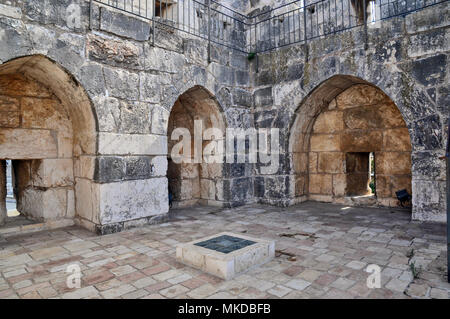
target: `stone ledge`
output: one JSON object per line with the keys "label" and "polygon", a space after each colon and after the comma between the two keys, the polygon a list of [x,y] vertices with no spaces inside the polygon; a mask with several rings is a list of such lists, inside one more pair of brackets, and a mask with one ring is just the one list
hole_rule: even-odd
{"label": "stone ledge", "polygon": [[[225,232],[200,239],[188,243],[176,245],[176,259],[180,262],[195,268],[227,280],[231,279],[237,275],[267,262],[274,258],[275,254],[275,241],[263,240],[241,235],[236,235],[232,233]],[[239,238],[255,242],[248,246],[228,253],[224,253],[195,245],[200,242],[224,235]]]}

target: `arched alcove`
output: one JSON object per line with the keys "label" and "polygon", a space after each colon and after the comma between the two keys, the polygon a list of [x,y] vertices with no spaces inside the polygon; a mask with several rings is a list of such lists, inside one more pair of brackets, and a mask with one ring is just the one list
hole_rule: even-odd
{"label": "arched alcove", "polygon": [[[224,156],[223,147],[226,127],[221,108],[218,102],[207,90],[200,86],[196,86],[180,95],[171,110],[168,123],[168,169],[169,189],[172,207],[184,207],[198,204],[207,205],[221,206],[224,200],[223,187],[223,168]],[[198,149],[204,151],[215,144],[218,148],[207,154],[214,154],[219,160],[214,160],[204,152],[200,155],[196,148],[195,138],[199,139]],[[188,140],[190,150],[186,152],[183,148],[179,149],[176,145],[180,145],[184,139]],[[175,159],[179,154],[184,156],[182,161]],[[182,129],[188,135],[180,136],[177,131],[182,133]],[[195,127],[195,121],[200,124]],[[175,146],[178,150],[173,152]]]}
{"label": "arched alcove", "polygon": [[0,66],[0,161],[12,160],[14,176],[14,192],[19,212],[30,219],[43,222],[63,219],[72,220],[77,216],[83,216],[83,207],[90,202],[90,192],[79,192],[92,182],[92,176],[86,172],[91,170],[96,152],[97,122],[89,99],[83,88],[60,66],[44,56],[36,55],[14,59]]}
{"label": "arched alcove", "polygon": [[311,200],[340,203],[350,205],[387,206],[394,207],[400,205],[395,192],[404,189],[411,195],[411,143],[408,129],[400,112],[392,100],[378,88],[358,78],[347,76],[334,76],[320,85],[306,98],[297,111],[289,139],[289,151],[292,162],[292,176],[295,181],[290,192],[296,201]]}

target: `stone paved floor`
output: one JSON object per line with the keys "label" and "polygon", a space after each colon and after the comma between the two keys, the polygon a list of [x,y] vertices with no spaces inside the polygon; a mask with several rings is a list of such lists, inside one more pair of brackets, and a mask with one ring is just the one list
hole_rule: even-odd
{"label": "stone paved floor", "polygon": [[[0,237],[0,298],[359,298],[449,298],[450,287],[445,278],[446,264],[445,225],[409,222],[409,213],[384,209],[352,208],[312,202],[285,209],[255,205],[235,209],[197,208],[173,211],[171,221],[161,225],[150,226],[99,237],[77,227],[18,236]],[[276,240],[277,258],[228,282],[175,262],[175,245],[223,231],[228,231]],[[80,289],[69,289],[66,284],[67,266],[76,263],[82,267],[82,285]],[[381,268],[381,289],[369,289],[365,283],[369,274],[364,271],[368,264],[378,264]],[[413,262],[422,270],[418,278],[413,279],[409,265]]]}

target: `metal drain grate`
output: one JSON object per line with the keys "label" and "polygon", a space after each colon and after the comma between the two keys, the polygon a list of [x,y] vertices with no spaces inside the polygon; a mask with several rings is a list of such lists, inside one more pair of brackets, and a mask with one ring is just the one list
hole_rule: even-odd
{"label": "metal drain grate", "polygon": [[255,242],[248,240],[236,237],[224,235],[217,237],[201,242],[194,244],[198,246],[216,251],[227,254],[234,251],[244,248],[251,245],[255,244]]}

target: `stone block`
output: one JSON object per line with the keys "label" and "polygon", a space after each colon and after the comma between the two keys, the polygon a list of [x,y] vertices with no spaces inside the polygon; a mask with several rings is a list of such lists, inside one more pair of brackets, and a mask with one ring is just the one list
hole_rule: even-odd
{"label": "stone block", "polygon": [[347,178],[345,174],[334,174],[332,178],[333,188],[333,195],[337,197],[341,197],[346,195],[347,193]]}
{"label": "stone block", "polygon": [[315,133],[334,133],[340,131],[344,129],[343,120],[343,115],[342,111],[330,111],[326,112],[322,112],[317,118],[314,124],[313,131]]}
{"label": "stone block", "polygon": [[152,176],[165,176],[167,175],[168,165],[167,157],[165,156],[156,156],[151,159],[152,172]]}
{"label": "stone block", "polygon": [[[294,153],[293,156],[293,163],[294,173],[306,173],[308,170],[308,164],[309,162],[308,157],[308,153]],[[315,152],[310,154],[310,159],[315,156]]]}
{"label": "stone block", "polygon": [[388,129],[383,132],[383,151],[411,151],[411,143],[408,128],[399,128],[397,129]]}
{"label": "stone block", "polygon": [[341,150],[345,152],[368,152],[381,151],[383,144],[383,135],[381,131],[347,131],[342,134],[341,141]]}
{"label": "stone block", "polygon": [[20,126],[20,113],[18,112],[0,112],[0,127],[7,128],[16,128]]}
{"label": "stone block", "polygon": [[106,86],[111,96],[127,100],[133,100],[135,101],[139,99],[139,85],[140,81],[139,74],[133,72],[129,72],[121,69],[115,69],[104,67],[103,70]]}
{"label": "stone block", "polygon": [[60,219],[66,217],[67,207],[67,190],[63,188],[58,188],[56,189],[52,188],[45,190],[30,188],[26,188],[21,194],[17,203],[18,209],[19,211],[34,220],[41,221]]}
{"label": "stone block", "polygon": [[311,136],[310,145],[311,151],[319,152],[326,151],[340,151],[341,137],[340,135],[322,134],[315,134]]}
{"label": "stone block", "polygon": [[0,4],[0,15],[1,15],[15,19],[21,19],[22,15],[22,12],[20,8],[7,5],[3,4]]}
{"label": "stone block", "polygon": [[343,114],[343,118],[345,125],[346,129],[373,129],[382,128],[384,125],[384,115],[379,110],[377,106],[360,106],[360,107],[348,109],[344,110]]}
{"label": "stone block", "polygon": [[407,152],[376,152],[375,155],[375,165],[377,174],[391,175],[396,174],[411,174],[411,153]]}
{"label": "stone block", "polygon": [[24,129],[0,129],[0,143],[2,146],[0,149],[0,158],[23,159],[32,159],[57,158],[57,141],[51,130],[42,130],[36,129],[32,130]]}
{"label": "stone block", "polygon": [[265,107],[272,106],[273,104],[273,100],[272,87],[266,87],[268,88],[259,89],[254,92],[254,101],[255,107]]}
{"label": "stone block", "polygon": [[167,155],[167,137],[158,135],[148,134],[126,134],[104,133],[99,133],[98,152],[103,155],[116,154],[143,155]]}
{"label": "stone block", "polygon": [[145,41],[149,40],[151,27],[149,23],[140,20],[131,16],[109,10],[105,8],[100,8],[100,29],[104,31],[112,33],[122,37],[130,38],[139,41]]}
{"label": "stone block", "polygon": [[[216,276],[226,280],[230,280],[239,274],[248,270],[254,268],[267,262],[274,258],[275,254],[275,242],[271,241],[258,239],[251,237],[229,233],[221,233],[201,239],[189,243],[176,245],[176,257],[179,262]],[[218,251],[196,245],[195,244],[206,241],[212,238],[221,236],[230,236],[252,241],[253,244],[227,253],[223,253]]]}
{"label": "stone block", "polygon": [[319,152],[318,155],[318,173],[344,173],[345,169],[345,158],[344,153],[336,152]]}
{"label": "stone block", "polygon": [[310,174],[309,177],[309,192],[313,194],[327,194],[331,195],[332,193],[332,175],[330,174]]}
{"label": "stone block", "polygon": [[153,179],[125,181],[115,183],[101,184],[99,188],[100,201],[99,202],[101,215],[100,220],[102,225],[107,224],[121,222],[146,217],[154,216],[164,214],[168,212],[168,185],[167,178],[151,178]]}
{"label": "stone block", "polygon": [[100,210],[99,201],[99,184],[93,182],[89,180],[82,178],[76,178],[75,191],[76,206],[77,212],[77,216],[95,224],[99,224],[99,208]]}
{"label": "stone block", "polygon": [[39,161],[33,161],[32,168],[32,180],[33,186],[40,187],[54,187],[69,186],[73,185],[74,181],[73,167],[74,167],[72,159],[44,159]]}
{"label": "stone block", "polygon": [[207,179],[201,179],[200,182],[201,191],[200,198],[205,199],[214,200],[216,199],[215,192],[215,185],[214,181]]}
{"label": "stone block", "polygon": [[339,109],[344,109],[358,107],[362,106],[375,105],[388,101],[388,97],[382,92],[378,89],[374,87],[369,85],[355,85],[351,87],[347,90],[337,96],[336,101]]}

